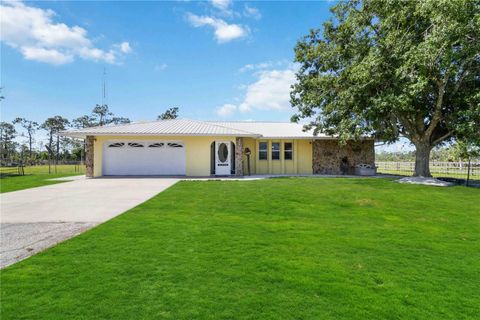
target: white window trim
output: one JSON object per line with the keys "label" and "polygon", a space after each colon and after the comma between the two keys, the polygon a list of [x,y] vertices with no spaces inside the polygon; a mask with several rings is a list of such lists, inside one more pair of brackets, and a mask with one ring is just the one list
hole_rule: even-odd
{"label": "white window trim", "polygon": [[[269,145],[268,141],[259,141],[258,146],[258,160],[261,161],[268,161],[269,159],[269,154],[268,145]],[[261,159],[260,156],[261,153],[262,155],[262,152],[266,153],[266,157],[265,159]],[[266,147],[265,149],[261,149],[261,144],[264,143],[265,143]]]}

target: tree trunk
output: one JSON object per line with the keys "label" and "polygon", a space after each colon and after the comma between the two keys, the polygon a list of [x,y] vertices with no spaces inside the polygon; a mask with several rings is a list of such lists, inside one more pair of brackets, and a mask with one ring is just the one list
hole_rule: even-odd
{"label": "tree trunk", "polygon": [[416,155],[415,164],[415,169],[414,176],[431,177],[431,175],[429,167],[430,153],[432,148],[429,144],[423,143],[419,143],[414,146],[416,146],[416,150],[415,157]]}
{"label": "tree trunk", "polygon": [[49,146],[50,150],[52,150],[53,142],[53,135],[52,131],[50,131],[49,136]]}
{"label": "tree trunk", "polygon": [[59,136],[57,136],[56,149],[56,164],[58,165],[59,160],[60,146]]}
{"label": "tree trunk", "polygon": [[29,157],[31,162],[32,158],[32,145],[33,141],[32,141],[33,139],[32,134],[29,133]]}

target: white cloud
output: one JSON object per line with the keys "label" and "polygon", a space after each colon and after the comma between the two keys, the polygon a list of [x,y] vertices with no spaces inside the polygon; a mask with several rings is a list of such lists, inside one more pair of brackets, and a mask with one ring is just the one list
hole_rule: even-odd
{"label": "white cloud", "polygon": [[217,10],[215,13],[222,16],[227,17],[231,17],[239,14],[235,13],[232,8],[233,4],[233,1],[231,0],[209,0],[210,4]]}
{"label": "white cloud", "polygon": [[244,15],[248,17],[251,17],[257,20],[261,19],[261,14],[258,8],[252,7],[251,7],[247,4],[245,4],[244,9]]}
{"label": "white cloud", "polygon": [[267,110],[285,110],[290,108],[290,94],[291,86],[295,81],[295,71],[293,67],[282,70],[271,70],[261,72],[257,80],[247,86],[244,101],[237,108],[242,112],[247,112],[254,109]]}
{"label": "white cloud", "polygon": [[224,104],[224,105],[218,108],[217,109],[217,114],[222,117],[228,117],[232,115],[237,109],[237,106],[232,104]]}
{"label": "white cloud", "polygon": [[[295,73],[298,67],[294,65],[290,65],[283,69],[275,69],[259,71],[256,75],[256,80],[245,86],[245,94],[242,100],[236,105],[230,104],[226,104],[217,109],[217,115],[224,117],[230,116],[237,111],[244,113],[256,110],[265,110],[282,111],[290,109],[290,97],[291,85],[295,83],[296,79]],[[251,64],[244,67],[249,70],[253,70],[257,65]]]}
{"label": "white cloud", "polygon": [[228,10],[232,3],[232,1],[230,0],[212,0],[210,1],[212,5],[213,6],[218,9],[223,11]]}
{"label": "white cloud", "polygon": [[77,57],[90,60],[99,61],[104,61],[108,63],[115,63],[121,54],[130,52],[131,50],[129,43],[125,42],[112,46],[112,49],[104,50],[95,47],[92,42],[87,36],[87,31],[79,26],[75,26],[71,27],[63,23],[57,23],[52,20],[56,14],[52,10],[33,7],[27,5],[19,1],[14,1],[10,2],[2,2],[0,12],[1,40],[9,46],[18,50],[27,59],[58,65],[72,62]]}
{"label": "white cloud", "polygon": [[156,70],[154,71],[162,71],[164,70],[169,66],[165,63],[161,63],[163,64],[159,64],[155,65],[154,69]]}
{"label": "white cloud", "polygon": [[129,42],[123,42],[120,44],[120,48],[121,52],[126,53],[130,53],[132,50],[130,46]]}
{"label": "white cloud", "polygon": [[253,70],[254,69],[254,65],[252,64],[247,64],[245,65],[239,69],[239,72],[243,73],[247,71]]}
{"label": "white cloud", "polygon": [[25,59],[30,60],[34,60],[51,64],[55,65],[59,65],[71,62],[73,61],[73,56],[64,54],[54,49],[50,49],[31,47],[24,46],[20,48],[20,49]]}
{"label": "white cloud", "polygon": [[278,68],[282,68],[289,65],[290,63],[288,60],[284,59],[282,60],[272,61],[268,61],[255,64],[247,64],[242,67],[238,70],[240,73],[251,72],[254,74],[264,71],[268,69]]}
{"label": "white cloud", "polygon": [[247,36],[249,32],[249,28],[236,24],[229,24],[221,19],[215,18],[208,16],[198,16],[188,12],[187,17],[188,21],[195,27],[209,26],[213,28],[215,37],[219,43],[223,43],[228,42],[235,39],[240,38]]}
{"label": "white cloud", "polygon": [[255,71],[268,69],[272,67],[278,63],[276,63],[270,61],[266,62],[255,64],[247,64],[240,68],[238,72],[243,73],[249,71]]}
{"label": "white cloud", "polygon": [[100,61],[104,61],[108,63],[115,63],[117,56],[115,51],[111,50],[107,52],[97,48],[82,47],[77,49],[77,54],[81,57],[88,60]]}

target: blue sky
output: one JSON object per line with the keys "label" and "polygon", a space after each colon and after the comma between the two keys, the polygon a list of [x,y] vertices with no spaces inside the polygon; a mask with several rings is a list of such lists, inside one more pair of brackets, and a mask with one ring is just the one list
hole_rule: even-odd
{"label": "blue sky", "polygon": [[102,73],[106,67],[107,103],[116,115],[127,117],[134,121],[154,119],[168,107],[179,106],[181,117],[197,119],[261,120],[288,121],[294,110],[289,106],[289,87],[294,80],[295,69],[293,48],[298,40],[309,32],[309,28],[319,28],[330,16],[329,7],[334,3],[327,1],[256,2],[216,0],[210,1],[134,2],[2,2],[1,61],[1,79],[2,93],[6,98],[2,103],[2,121],[10,121],[19,116],[40,122],[49,116],[60,115],[72,119],[89,113],[94,106],[102,102]]}
{"label": "blue sky", "polygon": [[[155,119],[157,115],[170,106],[179,106],[183,117],[201,119],[218,119],[289,120],[292,111],[288,104],[288,85],[293,79],[294,69],[292,65],[294,44],[313,27],[319,27],[329,16],[329,2],[200,2],[196,1],[155,2],[26,2],[16,5],[4,4],[12,9],[1,17],[12,13],[12,30],[2,31],[2,83],[4,99],[1,118],[8,121],[19,115],[38,121],[57,114],[72,118],[88,113],[94,105],[101,102],[101,87],[103,67],[107,70],[108,104],[114,113],[136,120]],[[86,48],[92,52],[86,55],[79,52]],[[23,39],[25,32],[32,34],[29,39]],[[101,50],[97,56],[94,50]],[[111,50],[114,56],[107,56]]]}

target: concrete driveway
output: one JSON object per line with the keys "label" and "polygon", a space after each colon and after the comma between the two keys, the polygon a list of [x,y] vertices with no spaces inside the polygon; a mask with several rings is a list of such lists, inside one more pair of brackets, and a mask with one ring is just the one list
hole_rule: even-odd
{"label": "concrete driveway", "polygon": [[1,238],[1,251],[0,268],[4,267],[34,254],[61,241],[72,237],[98,224],[108,220],[136,206],[176,183],[180,179],[168,178],[102,178],[100,179],[84,179],[47,186],[0,194],[1,214],[0,218]]}

